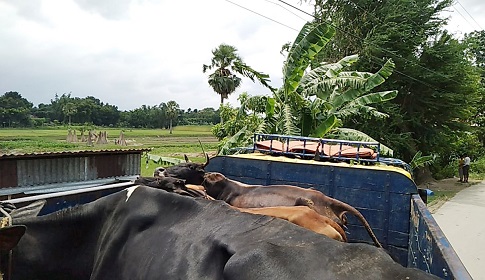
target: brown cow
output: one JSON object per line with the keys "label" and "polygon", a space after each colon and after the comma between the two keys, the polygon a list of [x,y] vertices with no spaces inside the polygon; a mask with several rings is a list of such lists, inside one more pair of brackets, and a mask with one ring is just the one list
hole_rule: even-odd
{"label": "brown cow", "polygon": [[315,211],[321,215],[326,216],[342,226],[346,223],[345,213],[348,212],[356,216],[364,226],[377,247],[382,247],[365,218],[357,209],[345,203],[327,196],[321,192],[316,190],[287,185],[272,185],[268,186],[256,185],[249,185],[233,180],[226,178],[223,174],[215,172],[208,172],[204,177],[203,186],[206,188],[207,194],[216,199],[223,200],[233,206],[243,208],[254,208],[278,206],[294,206],[297,199],[308,199],[313,201]]}
{"label": "brown cow", "polygon": [[273,207],[251,208],[245,208],[233,207],[239,211],[254,214],[264,215],[284,219],[290,222],[320,234],[322,234],[338,241],[347,242],[347,238],[345,233],[339,225],[329,218],[319,214],[308,206],[275,206]]}

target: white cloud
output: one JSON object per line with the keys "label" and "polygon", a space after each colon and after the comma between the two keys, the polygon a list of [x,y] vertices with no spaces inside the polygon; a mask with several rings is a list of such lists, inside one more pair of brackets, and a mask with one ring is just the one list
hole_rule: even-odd
{"label": "white cloud", "polygon": [[[279,52],[283,43],[292,41],[305,21],[309,16],[294,10],[277,1],[245,0],[168,1],[164,0],[111,0],[107,1],[87,0],[22,0],[14,1],[0,0],[0,94],[9,91],[17,91],[34,104],[49,103],[55,94],[70,93],[76,97],[94,96],[103,102],[116,105],[122,110],[129,110],[145,105],[153,106],[173,99],[183,108],[218,107],[220,99],[207,84],[207,74],[202,74],[202,65],[210,63],[211,51],[221,43],[227,43],[237,47],[240,55],[246,63],[259,71],[269,74],[275,87],[281,85],[281,70],[284,58]],[[241,87],[229,97],[229,102],[236,105],[239,93],[247,91],[251,94],[267,93],[266,89],[245,78]],[[474,17],[482,16],[474,7],[484,8],[481,1],[461,0],[463,4]],[[291,0],[290,4],[312,11],[310,6],[298,6],[299,0]],[[261,14],[257,15],[237,4]]]}

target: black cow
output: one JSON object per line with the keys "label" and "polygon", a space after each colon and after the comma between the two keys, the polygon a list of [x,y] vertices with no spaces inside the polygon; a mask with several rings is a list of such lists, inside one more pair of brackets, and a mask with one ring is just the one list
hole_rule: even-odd
{"label": "black cow", "polygon": [[185,180],[176,178],[174,177],[145,177],[140,176],[133,182],[137,184],[153,187],[171,192],[173,192],[179,190],[186,190],[185,184]]}
{"label": "black cow", "polygon": [[214,200],[208,196],[203,186],[192,185],[186,184],[184,179],[180,179],[173,177],[143,177],[139,176],[134,182],[136,184],[152,187],[181,195],[189,196],[194,197],[200,197]]}
{"label": "black cow", "polygon": [[[40,217],[17,219],[13,223],[27,226],[27,231],[13,251],[12,279],[49,279],[91,280],[176,279],[229,279],[233,280],[302,279],[439,279],[422,271],[403,267],[391,259],[383,250],[367,244],[352,244],[339,242],[307,230],[282,220],[264,216],[242,213],[229,207],[225,202],[191,198],[170,193],[154,188],[138,186],[99,199],[93,202]],[[0,230],[0,248],[4,248],[5,233],[7,239],[14,235]],[[2,272],[6,271],[5,262],[2,262]]]}
{"label": "black cow", "polygon": [[201,185],[204,179],[205,170],[204,169],[209,163],[210,159],[207,153],[205,153],[206,161],[205,163],[195,163],[190,161],[186,155],[184,155],[186,162],[178,164],[173,166],[167,167],[157,167],[154,172],[154,177],[173,177],[185,180],[187,184]]}

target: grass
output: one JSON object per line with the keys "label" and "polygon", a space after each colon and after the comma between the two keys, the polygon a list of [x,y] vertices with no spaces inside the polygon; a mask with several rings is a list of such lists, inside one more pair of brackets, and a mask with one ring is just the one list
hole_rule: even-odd
{"label": "grass", "polygon": [[[167,129],[134,129],[112,128],[98,128],[95,132],[106,131],[108,136],[108,144],[88,146],[86,142],[68,143],[66,140],[68,132],[68,127],[62,126],[60,127],[54,127],[35,129],[0,129],[0,154],[34,153],[39,152],[52,152],[82,150],[97,150],[151,148],[150,153],[161,156],[178,158],[183,159],[183,155],[187,154],[192,161],[197,162],[203,162],[205,159],[200,146],[199,141],[200,140],[206,152],[214,154],[217,149],[217,140],[210,131],[211,126],[181,126],[175,127],[172,135]],[[151,161],[147,164],[145,159],[142,160],[141,176],[149,176],[153,174],[153,170],[159,165]],[[114,144],[114,139],[118,138],[122,131],[127,142],[128,146],[120,146]],[[73,127],[76,131],[79,140],[80,138],[80,127]]]}
{"label": "grass", "polygon": [[[212,133],[210,132],[211,126],[181,126],[173,128],[173,134],[170,134],[168,129],[137,129],[115,128],[93,128],[97,131],[107,131],[108,135],[112,137],[118,137],[121,132],[123,132],[127,138],[134,137],[134,138],[147,137],[179,137],[183,136],[192,137],[208,136],[212,137]],[[0,140],[10,140],[25,139],[40,138],[61,140],[66,138],[69,127],[65,126],[59,126],[57,127],[52,127],[35,129],[29,128],[20,129],[2,128],[0,130]],[[76,130],[77,135],[80,136],[81,127],[71,126],[72,129]]]}
{"label": "grass", "polygon": [[433,213],[439,209],[445,202],[451,199],[459,192],[482,181],[481,179],[473,179],[470,177],[469,183],[459,183],[456,178],[449,178],[436,181],[430,184],[426,187],[433,191],[434,195],[428,197],[427,205],[429,210]]}
{"label": "grass", "polygon": [[459,191],[457,189],[456,191],[452,190],[447,190],[449,191],[433,191],[434,195],[430,196],[429,195],[427,199],[428,205],[430,205],[431,206],[439,201],[446,201],[454,197]]}

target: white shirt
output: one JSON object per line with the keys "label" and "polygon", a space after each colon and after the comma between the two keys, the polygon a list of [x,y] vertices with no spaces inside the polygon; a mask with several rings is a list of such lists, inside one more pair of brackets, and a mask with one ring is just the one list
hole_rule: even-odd
{"label": "white shirt", "polygon": [[464,158],[464,166],[470,165],[470,159],[468,156]]}

